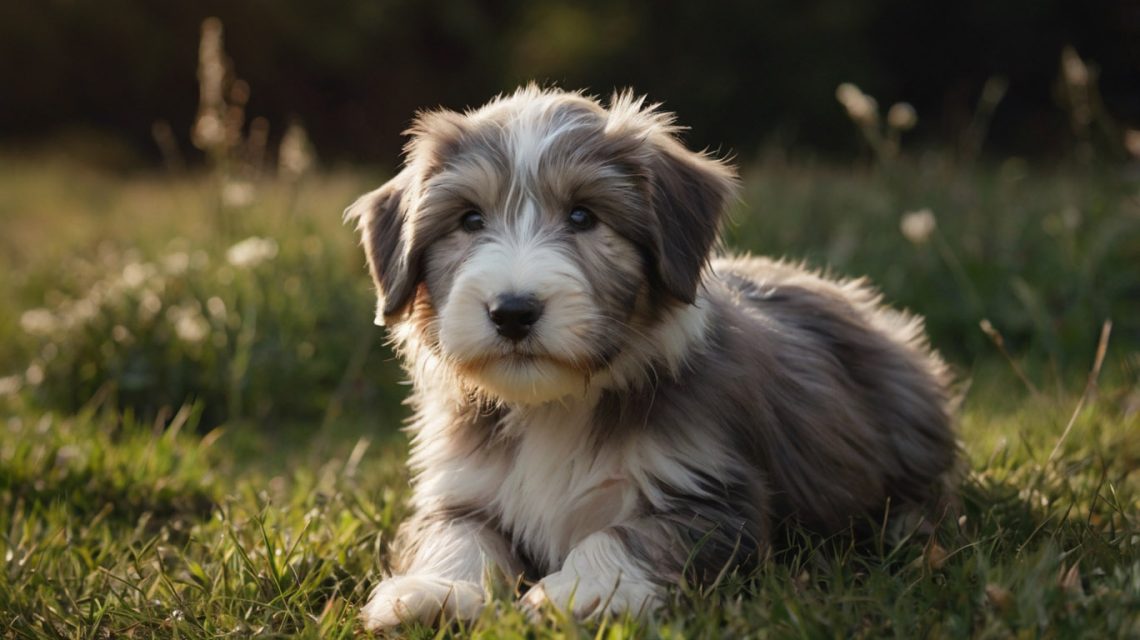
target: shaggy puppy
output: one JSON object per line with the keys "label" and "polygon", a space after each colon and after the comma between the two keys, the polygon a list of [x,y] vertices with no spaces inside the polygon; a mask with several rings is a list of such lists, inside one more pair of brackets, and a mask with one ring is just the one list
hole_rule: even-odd
{"label": "shaggy puppy", "polygon": [[390,182],[359,199],[346,214],[357,221],[379,295],[378,322],[387,324],[413,381],[412,455],[414,515],[398,532],[391,575],[377,586],[362,613],[367,628],[382,629],[407,621],[474,617],[483,609],[490,578],[538,580],[523,597],[525,607],[552,603],[579,616],[650,611],[683,576],[699,582],[763,557],[773,524],[788,520],[830,533],[885,512],[920,511],[941,496],[956,455],[945,367],[926,345],[920,319],[884,309],[863,281],[834,281],[785,263],[750,257],[711,257],[724,210],[736,192],[733,168],[681,145],[672,116],[624,92],[604,106],[579,94],[531,87],[465,114],[443,110],[420,114],[411,128],[404,169]]}

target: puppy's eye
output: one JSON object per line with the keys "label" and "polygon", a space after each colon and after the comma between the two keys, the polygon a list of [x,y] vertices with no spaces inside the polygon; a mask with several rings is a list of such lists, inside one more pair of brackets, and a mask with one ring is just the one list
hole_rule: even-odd
{"label": "puppy's eye", "polygon": [[474,210],[469,210],[464,213],[461,218],[460,225],[463,230],[469,233],[473,233],[482,230],[485,226],[484,218],[481,212]]}
{"label": "puppy's eye", "polygon": [[596,216],[586,208],[578,206],[573,208],[568,215],[567,221],[570,227],[576,231],[585,231],[594,227],[597,223]]}

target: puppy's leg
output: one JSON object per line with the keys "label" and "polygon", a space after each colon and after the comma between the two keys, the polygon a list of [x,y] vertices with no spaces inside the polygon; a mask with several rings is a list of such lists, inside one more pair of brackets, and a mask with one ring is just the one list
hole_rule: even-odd
{"label": "puppy's leg", "polygon": [[627,611],[636,616],[657,608],[661,603],[663,589],[643,562],[635,558],[614,530],[609,529],[592,533],[570,551],[560,570],[548,575],[524,595],[522,604],[534,611],[548,602],[580,619],[603,615],[608,612],[619,615]]}
{"label": "puppy's leg", "polygon": [[486,601],[484,580],[499,574],[506,577],[520,575],[522,568],[510,552],[508,542],[487,523],[471,518],[462,517],[453,519],[441,514],[430,514],[417,517],[402,526],[397,539],[396,573],[379,584],[373,591],[361,614],[365,627],[374,631],[391,628],[405,622],[433,623],[439,618],[470,620],[478,616]]}
{"label": "puppy's leg", "polygon": [[757,537],[743,532],[744,522],[737,518],[709,519],[708,514],[695,511],[679,511],[640,518],[590,534],[571,550],[559,571],[547,575],[523,597],[522,604],[534,612],[548,602],[580,618],[629,613],[634,616],[645,615],[662,605],[667,585],[679,583],[683,574],[692,576],[697,582],[708,583],[722,570],[755,559],[758,546]]}

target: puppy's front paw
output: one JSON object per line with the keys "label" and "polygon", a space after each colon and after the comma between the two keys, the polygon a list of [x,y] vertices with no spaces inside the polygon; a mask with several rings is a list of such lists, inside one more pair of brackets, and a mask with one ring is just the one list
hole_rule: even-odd
{"label": "puppy's front paw", "polygon": [[608,614],[619,616],[627,612],[637,617],[656,609],[661,603],[659,588],[651,582],[615,574],[596,576],[581,576],[574,572],[559,571],[544,578],[523,596],[521,603],[534,617],[545,604],[550,604],[581,619],[595,618]]}
{"label": "puppy's front paw", "polygon": [[416,622],[433,623],[442,615],[446,619],[472,620],[478,616],[485,603],[485,594],[480,584],[467,581],[454,581],[431,575],[407,575],[391,577],[379,584],[374,590],[368,602],[360,613],[366,630],[375,631],[393,628],[403,623]]}

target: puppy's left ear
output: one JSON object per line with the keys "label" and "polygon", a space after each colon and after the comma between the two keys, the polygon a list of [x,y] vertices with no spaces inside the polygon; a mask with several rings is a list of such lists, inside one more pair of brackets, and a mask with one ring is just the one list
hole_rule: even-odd
{"label": "puppy's left ear", "polygon": [[738,182],[734,169],[724,162],[690,151],[671,135],[658,135],[654,141],[655,151],[648,160],[651,203],[657,218],[655,266],[663,286],[672,296],[686,303],[694,302],[704,268],[719,234],[721,221],[730,201],[736,197]]}
{"label": "puppy's left ear", "polygon": [[406,169],[381,187],[360,197],[344,211],[345,220],[355,220],[362,240],[371,274],[377,288],[378,300],[376,323],[383,325],[411,304],[416,287],[420,279],[418,251],[414,251],[409,236],[406,192],[410,187],[410,170]]}

